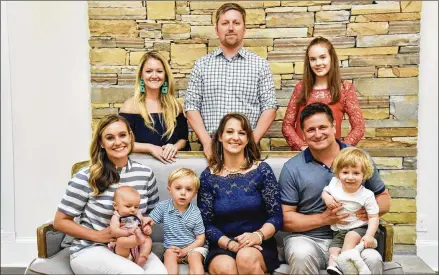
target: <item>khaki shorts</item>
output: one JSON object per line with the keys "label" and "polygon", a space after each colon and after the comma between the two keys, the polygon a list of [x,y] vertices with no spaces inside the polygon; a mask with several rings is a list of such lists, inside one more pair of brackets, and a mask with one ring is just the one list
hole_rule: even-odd
{"label": "khaki shorts", "polygon": [[355,228],[348,230],[342,230],[334,231],[332,241],[330,245],[330,249],[332,247],[342,248],[344,243],[344,240],[347,233],[351,231],[357,232],[360,236],[361,237],[363,237],[367,231],[367,225],[356,228]]}
{"label": "khaki shorts", "polygon": [[188,262],[188,258],[190,254],[195,253],[200,253],[203,257],[203,263],[208,253],[208,249],[204,247],[196,247],[191,249],[190,249],[186,256],[179,262],[187,264]]}

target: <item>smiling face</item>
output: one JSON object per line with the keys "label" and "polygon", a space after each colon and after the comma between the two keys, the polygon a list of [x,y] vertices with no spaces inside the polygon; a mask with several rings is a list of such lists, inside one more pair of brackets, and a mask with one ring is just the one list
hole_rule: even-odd
{"label": "smiling face", "polygon": [[132,139],[133,141],[132,133],[128,130],[127,126],[124,122],[119,120],[107,126],[103,131],[101,137],[101,147],[105,150],[108,157],[114,164],[124,162],[128,160],[128,156],[131,151],[132,147]]}
{"label": "smiling face", "polygon": [[345,192],[352,193],[356,192],[360,187],[364,178],[364,174],[363,173],[361,164],[358,163],[356,166],[349,166],[343,167],[339,173],[337,175],[340,180],[342,184],[343,189]]}
{"label": "smiling face", "polygon": [[197,191],[192,177],[182,177],[174,180],[172,182],[168,188],[168,190],[172,198],[175,208],[181,211],[183,211],[186,209],[193,198],[196,195]]}
{"label": "smiling face", "polygon": [[234,154],[235,155],[240,154],[244,154],[244,150],[247,145],[249,141],[246,131],[243,129],[242,124],[240,120],[233,118],[231,118],[226,122],[223,133],[219,137],[219,141],[221,142],[223,147],[224,153]]}
{"label": "smiling face", "polygon": [[142,70],[142,79],[143,77],[145,83],[145,87],[147,91],[152,91],[160,89],[166,79],[166,72],[163,65],[161,61],[154,58],[149,58],[145,63]]}
{"label": "smiling face", "polygon": [[335,131],[336,133],[335,124],[335,120],[332,124],[325,113],[317,113],[303,120],[303,132],[304,138],[308,145],[311,150],[317,151],[324,150],[330,147],[335,142]]}
{"label": "smiling face", "polygon": [[325,45],[321,44],[317,44],[310,47],[308,53],[308,57],[310,65],[312,70],[316,76],[317,77],[326,77],[329,72],[331,68],[331,57],[329,53],[328,49]]}
{"label": "smiling face", "polygon": [[230,10],[222,14],[221,14],[215,28],[216,29],[216,33],[220,41],[221,46],[228,48],[232,48],[241,47],[243,40],[246,30],[244,21],[242,15],[239,11],[235,10]]}

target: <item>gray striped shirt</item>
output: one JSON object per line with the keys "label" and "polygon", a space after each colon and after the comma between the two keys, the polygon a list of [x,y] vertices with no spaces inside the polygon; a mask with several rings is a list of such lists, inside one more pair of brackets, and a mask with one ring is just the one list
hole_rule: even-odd
{"label": "gray striped shirt", "polygon": [[[112,204],[115,190],[121,186],[131,186],[139,192],[141,199],[139,209],[143,215],[148,214],[155,206],[159,200],[158,189],[153,171],[148,167],[129,159],[127,166],[117,169],[120,176],[120,182],[111,185],[107,190],[95,197],[91,196],[93,192],[89,185],[89,180],[90,168],[86,167],[77,172],[70,181],[61,202],[58,207],[58,211],[62,212],[72,217],[79,218],[79,225],[96,230],[102,230],[109,226],[111,217],[113,214],[114,209]],[[83,249],[93,246],[106,245],[101,243],[95,243],[91,241],[79,239],[75,238],[70,248],[70,258],[73,259]]]}
{"label": "gray striped shirt", "polygon": [[171,246],[175,246],[183,248],[193,243],[198,235],[204,234],[205,230],[200,211],[198,207],[191,202],[185,212],[181,213],[174,207],[172,199],[171,199],[160,202],[157,206],[150,214],[150,216],[157,225],[163,223],[164,233],[164,245],[165,249]]}

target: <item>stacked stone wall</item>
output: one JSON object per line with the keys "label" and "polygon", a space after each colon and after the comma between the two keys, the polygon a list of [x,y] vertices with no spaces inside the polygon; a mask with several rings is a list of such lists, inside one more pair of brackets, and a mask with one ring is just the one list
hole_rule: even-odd
{"label": "stacked stone wall", "polygon": [[[342,76],[356,85],[363,114],[366,120],[366,134],[358,146],[375,152],[375,160],[393,198],[391,210],[383,219],[395,225],[395,242],[397,252],[415,253],[416,227],[416,162],[418,87],[421,1],[340,1],[238,1],[247,11],[247,32],[243,44],[257,54],[268,60],[274,77],[277,97],[280,107],[274,122],[261,142],[262,149],[268,151],[285,151],[289,149],[281,133],[281,126],[287,104],[296,83],[302,79],[304,52],[309,41],[317,36],[324,36],[332,41],[339,56]],[[91,101],[93,125],[104,115],[118,112],[123,102],[132,95],[138,61],[146,51],[154,49],[159,51],[169,60],[174,76],[180,100],[184,97],[192,67],[196,59],[214,50],[219,43],[214,30],[215,10],[225,2],[215,1],[89,1],[89,12],[91,83]],[[190,139],[193,150],[200,149],[195,134],[191,133]],[[345,120],[342,127],[344,137],[349,132],[349,122]],[[389,153],[383,155],[380,151]]]}

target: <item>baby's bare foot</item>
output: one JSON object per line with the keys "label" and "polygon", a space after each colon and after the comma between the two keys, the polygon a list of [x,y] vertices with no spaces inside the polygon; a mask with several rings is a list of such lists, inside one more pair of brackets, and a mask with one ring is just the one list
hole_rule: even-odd
{"label": "baby's bare foot", "polygon": [[139,255],[139,256],[136,261],[136,265],[137,264],[142,267],[146,264],[148,256],[149,255]]}

